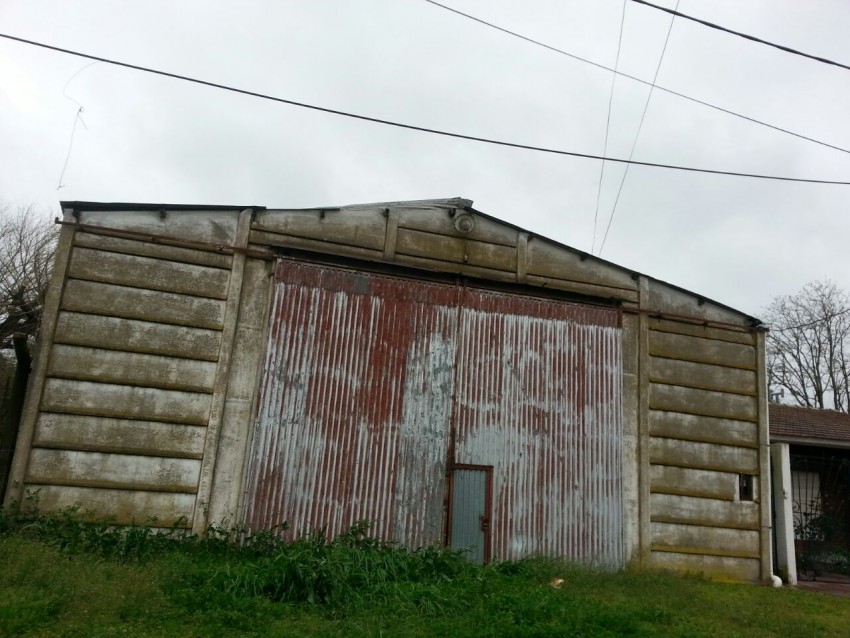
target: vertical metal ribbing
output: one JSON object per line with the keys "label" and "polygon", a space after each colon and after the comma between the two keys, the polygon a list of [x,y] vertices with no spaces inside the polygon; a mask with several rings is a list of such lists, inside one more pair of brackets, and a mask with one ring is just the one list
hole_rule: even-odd
{"label": "vertical metal ribbing", "polygon": [[287,519],[295,534],[325,524],[332,535],[359,519],[372,520],[375,535],[417,546],[440,540],[450,418],[455,420],[454,463],[492,466],[492,557],[512,560],[535,552],[614,567],[623,565],[621,439],[621,337],[616,310],[475,289],[457,289],[451,286],[284,261],[279,270],[250,477],[245,521],[258,528]]}
{"label": "vertical metal ribbing", "polygon": [[620,452],[622,424],[620,404],[622,363],[616,311],[563,302],[543,300],[479,290],[468,291],[461,316],[458,360],[465,363],[458,369],[456,462],[494,466],[493,558],[512,560],[535,552],[619,568],[624,562],[621,522],[622,501]]}
{"label": "vertical metal ribbing", "polygon": [[344,531],[354,522],[365,518],[374,524],[372,533],[383,538],[411,540],[421,545],[440,541],[446,444],[450,406],[451,373],[455,349],[453,287],[282,261],[278,271],[254,449],[248,474],[245,522],[256,529],[287,520],[293,536],[325,525],[330,536]]}

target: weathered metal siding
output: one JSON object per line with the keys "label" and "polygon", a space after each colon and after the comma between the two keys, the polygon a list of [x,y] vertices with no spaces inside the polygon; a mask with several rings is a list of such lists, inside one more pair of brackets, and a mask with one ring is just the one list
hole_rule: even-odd
{"label": "weathered metal siding", "polygon": [[441,540],[447,434],[449,427],[455,334],[454,287],[357,273],[282,261],[278,269],[270,336],[247,489],[246,523],[257,528],[288,521],[294,534],[327,525],[330,534],[341,532],[358,520],[368,519],[374,525],[372,532],[384,538],[402,538],[415,546],[435,543]]}
{"label": "weathered metal siding", "polygon": [[616,310],[469,289],[461,319],[456,397],[456,463],[493,465],[493,557],[502,560],[517,559],[532,553],[617,567],[624,563],[622,480],[621,334]]}
{"label": "weathered metal siding", "polygon": [[376,535],[415,546],[443,541],[447,462],[494,466],[492,558],[505,560],[539,552],[620,567],[623,563],[621,456],[621,349],[617,310],[282,261],[279,267],[251,466],[246,487],[246,523],[258,528],[288,521],[294,534],[325,525],[333,535],[359,519],[372,520]]}

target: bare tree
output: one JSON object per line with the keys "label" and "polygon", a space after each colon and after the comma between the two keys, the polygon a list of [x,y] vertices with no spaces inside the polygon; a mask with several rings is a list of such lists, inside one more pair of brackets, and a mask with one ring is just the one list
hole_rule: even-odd
{"label": "bare tree", "polygon": [[833,409],[846,412],[850,411],[850,297],[833,282],[810,282],[797,294],[777,297],[768,307],[765,318],[770,328],[767,338],[767,366],[771,388],[784,388],[798,405],[809,407]]}
{"label": "bare tree", "polygon": [[[30,339],[35,336],[40,322],[45,293],[52,266],[58,232],[57,227],[48,221],[47,217],[32,206],[12,208],[8,205],[0,205],[0,355],[14,349],[15,335],[23,335]],[[19,350],[21,337],[17,337]]]}

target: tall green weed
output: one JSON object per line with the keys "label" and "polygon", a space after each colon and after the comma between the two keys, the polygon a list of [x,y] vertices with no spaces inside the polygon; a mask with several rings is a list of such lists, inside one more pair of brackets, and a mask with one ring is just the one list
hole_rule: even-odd
{"label": "tall green weed", "polygon": [[458,552],[439,547],[428,547],[413,551],[367,536],[368,525],[357,523],[348,532],[328,540],[324,529],[320,529],[288,543],[268,541],[252,542],[252,535],[243,541],[245,549],[222,560],[220,555],[209,561],[199,560],[196,552],[193,564],[181,566],[192,589],[205,588],[235,596],[260,597],[275,602],[321,604],[330,605],[378,596],[387,591],[389,585],[451,581],[475,570]]}
{"label": "tall green weed", "polygon": [[324,529],[317,529],[294,540],[284,540],[287,524],[253,532],[238,527],[228,528],[210,527],[202,537],[192,534],[179,523],[172,529],[155,529],[156,520],[148,520],[146,525],[119,526],[77,506],[49,515],[40,514],[34,497],[28,507],[17,510],[0,510],[0,534],[11,533],[42,542],[69,554],[88,553],[126,563],[141,563],[165,557],[174,570],[172,593],[181,606],[199,611],[230,605],[244,606],[247,599],[263,599],[275,603],[297,603],[337,605],[401,595],[415,605],[435,611],[448,602],[436,595],[432,585],[470,577],[477,569],[468,563],[460,552],[441,547],[426,547],[413,551],[368,535],[369,523],[358,522],[344,533],[330,539]]}

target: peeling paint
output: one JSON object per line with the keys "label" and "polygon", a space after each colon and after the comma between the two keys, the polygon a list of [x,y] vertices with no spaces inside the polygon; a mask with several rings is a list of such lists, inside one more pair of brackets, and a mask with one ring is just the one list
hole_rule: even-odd
{"label": "peeling paint", "polygon": [[535,552],[616,567],[624,564],[622,481],[621,336],[616,310],[558,301],[282,261],[279,265],[251,464],[246,484],[245,523],[256,528],[289,522],[291,536],[324,526],[332,536],[360,519],[372,521],[374,535],[415,547],[444,541],[446,478],[453,462],[494,466],[493,559],[515,559]]}

